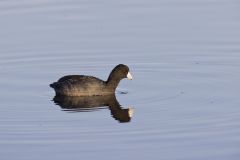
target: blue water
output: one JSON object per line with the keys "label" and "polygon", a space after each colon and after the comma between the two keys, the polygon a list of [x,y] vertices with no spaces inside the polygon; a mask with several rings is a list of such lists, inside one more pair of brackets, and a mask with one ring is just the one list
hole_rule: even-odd
{"label": "blue water", "polygon": [[[89,1],[43,0],[7,1],[1,0],[0,5],[0,89],[0,159],[6,160],[71,159],[134,159],[143,160],[147,159],[182,160],[238,160],[240,156],[240,84],[240,17],[239,2],[232,0],[199,0],[193,1],[187,0],[153,1],[133,0],[123,1],[97,0]],[[122,80],[116,92],[116,98],[122,109],[133,108],[134,112],[129,122],[121,123],[114,118],[108,106],[100,106],[84,111],[67,110],[54,103],[54,92],[48,85],[62,76],[70,74],[79,74],[92,75],[106,80],[111,70],[119,63],[128,65],[134,78],[132,81]]]}

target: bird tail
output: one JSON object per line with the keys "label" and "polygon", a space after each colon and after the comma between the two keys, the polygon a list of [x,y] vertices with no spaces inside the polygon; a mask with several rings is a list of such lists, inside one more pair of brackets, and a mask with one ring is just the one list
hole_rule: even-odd
{"label": "bird tail", "polygon": [[50,87],[55,89],[57,86],[57,82],[55,82],[49,85]]}

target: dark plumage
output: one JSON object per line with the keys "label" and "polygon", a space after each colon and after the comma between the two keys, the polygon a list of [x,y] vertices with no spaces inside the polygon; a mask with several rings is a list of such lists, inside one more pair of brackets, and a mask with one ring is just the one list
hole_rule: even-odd
{"label": "dark plumage", "polygon": [[106,95],[113,94],[115,91],[121,79],[125,78],[132,79],[128,66],[122,64],[118,64],[112,71],[109,76],[107,81],[104,81],[95,77],[91,76],[81,75],[71,75],[65,76],[59,79],[58,81],[51,84],[49,85],[55,90],[56,94],[56,95],[73,96],[85,96],[102,95]]}

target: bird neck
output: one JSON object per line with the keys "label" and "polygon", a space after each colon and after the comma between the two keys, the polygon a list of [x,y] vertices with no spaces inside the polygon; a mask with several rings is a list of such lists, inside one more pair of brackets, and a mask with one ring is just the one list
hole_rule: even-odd
{"label": "bird neck", "polygon": [[120,79],[118,78],[114,78],[113,74],[111,73],[109,76],[107,81],[106,82],[108,87],[114,91],[115,91],[115,90],[117,87],[120,81]]}

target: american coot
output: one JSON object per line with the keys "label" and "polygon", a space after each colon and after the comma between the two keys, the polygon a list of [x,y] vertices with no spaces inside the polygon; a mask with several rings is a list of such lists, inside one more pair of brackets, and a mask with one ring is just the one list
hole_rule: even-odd
{"label": "american coot", "polygon": [[73,96],[84,96],[103,95],[107,95],[114,94],[117,87],[121,79],[126,78],[132,80],[132,75],[130,74],[128,66],[121,64],[119,64],[112,70],[109,76],[107,81],[104,81],[92,76],[80,75],[71,75],[65,76],[59,79],[58,81],[51,84],[49,85],[55,90],[56,94],[56,95]]}

